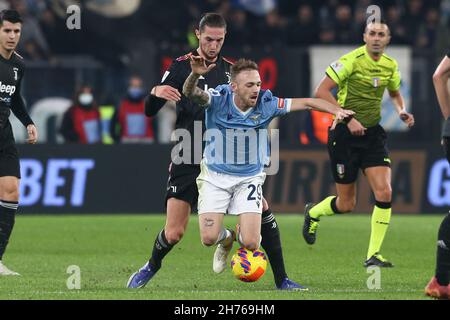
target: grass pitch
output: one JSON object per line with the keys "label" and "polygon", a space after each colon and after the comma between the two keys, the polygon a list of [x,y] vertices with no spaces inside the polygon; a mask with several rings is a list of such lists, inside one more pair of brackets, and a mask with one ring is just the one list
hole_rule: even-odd
{"label": "grass pitch", "polygon": [[[212,258],[214,249],[203,247],[200,242],[197,216],[192,214],[186,235],[164,260],[163,267],[145,288],[138,290],[130,290],[125,287],[129,276],[145,263],[151,252],[154,238],[164,225],[165,215],[91,215],[69,216],[18,216],[12,239],[3,261],[9,268],[23,274],[19,277],[0,277],[0,299],[185,299],[249,300],[262,299],[427,299],[422,291],[434,272],[437,229],[443,216],[408,216],[394,215],[382,251],[383,255],[395,264],[395,268],[381,270],[381,289],[369,290],[366,284],[370,275],[362,265],[365,259],[370,231],[370,215],[352,215],[324,217],[318,230],[318,240],[314,246],[306,246],[300,232],[303,221],[303,215],[276,215],[281,231],[286,268],[290,278],[310,288],[309,292],[281,292],[275,289],[270,266],[261,280],[255,283],[244,283],[234,279],[230,270],[219,275],[212,272]],[[71,274],[66,273],[70,265],[79,266],[81,273],[81,290],[69,290],[66,283]],[[232,217],[225,219],[227,225],[234,226],[237,220]]]}

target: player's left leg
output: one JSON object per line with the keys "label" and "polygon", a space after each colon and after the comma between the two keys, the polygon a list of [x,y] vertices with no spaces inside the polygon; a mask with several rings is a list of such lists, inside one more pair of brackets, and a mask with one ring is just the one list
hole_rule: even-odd
{"label": "player's left leg", "polygon": [[370,167],[365,169],[365,175],[366,175],[370,186],[374,194],[376,203],[372,214],[371,225],[371,233],[368,251],[367,255],[367,259],[364,265],[366,266],[376,265],[382,267],[393,267],[393,264],[382,257],[380,251],[390,222],[392,209],[391,208],[392,195],[391,182],[391,168],[388,166],[377,166],[375,167]]}
{"label": "player's left leg", "polygon": [[276,286],[278,289],[283,290],[305,289],[306,288],[296,283],[288,278],[285,268],[284,260],[279,227],[274,215],[273,215],[265,198],[263,198],[263,204],[261,224],[261,246],[265,251],[272,269]]}
{"label": "player's left leg", "polygon": [[19,179],[14,176],[4,176],[0,178],[0,275],[19,275],[19,274],[10,270],[2,263],[2,259],[9,241],[15,222],[15,217],[18,206],[19,196]]}

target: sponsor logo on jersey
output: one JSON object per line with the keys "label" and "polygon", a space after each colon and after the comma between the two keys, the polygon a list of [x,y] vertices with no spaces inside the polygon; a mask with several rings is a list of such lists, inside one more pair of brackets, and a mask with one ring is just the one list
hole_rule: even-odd
{"label": "sponsor logo on jersey", "polygon": [[343,69],[344,65],[339,61],[336,61],[334,62],[330,65],[333,70],[337,73],[338,73]]}
{"label": "sponsor logo on jersey", "polygon": [[4,98],[0,97],[0,102],[7,103],[5,104],[10,104],[11,102],[11,97],[6,97]]}
{"label": "sponsor logo on jersey", "polygon": [[6,93],[11,96],[15,93],[16,89],[16,86],[12,85],[7,85],[3,84],[0,80],[0,93]]}

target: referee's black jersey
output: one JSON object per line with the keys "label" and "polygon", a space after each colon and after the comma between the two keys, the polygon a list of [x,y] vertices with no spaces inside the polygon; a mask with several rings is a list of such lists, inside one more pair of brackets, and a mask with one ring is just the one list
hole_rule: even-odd
{"label": "referee's black jersey", "polygon": [[[204,121],[205,117],[205,108],[194,103],[182,94],[183,84],[191,72],[190,61],[187,54],[174,60],[163,76],[161,81],[161,85],[168,85],[178,89],[182,96],[180,101],[177,102],[176,107],[177,117],[175,127],[177,129],[186,129],[190,132],[192,139],[202,139],[202,137],[194,137],[194,121],[202,121],[202,134],[205,129]],[[220,55],[219,55],[214,68],[205,75],[200,77],[198,83],[198,87],[204,90],[213,89],[219,85],[229,83],[230,81],[230,68],[232,63]],[[166,101],[150,95],[147,97],[145,107],[147,116],[154,116],[162,107]],[[198,55],[197,49],[190,52],[194,55]]]}
{"label": "referee's black jersey", "polygon": [[11,111],[12,110],[14,114],[22,123],[25,126],[33,123],[29,116],[20,92],[22,80],[24,73],[24,64],[22,58],[14,52],[10,59],[6,59],[0,55],[0,135],[4,136],[6,129],[10,129],[10,124],[8,119]]}

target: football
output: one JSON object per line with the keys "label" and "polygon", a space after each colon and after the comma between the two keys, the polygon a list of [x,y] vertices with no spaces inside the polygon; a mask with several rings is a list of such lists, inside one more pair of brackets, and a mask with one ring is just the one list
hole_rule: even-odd
{"label": "football", "polygon": [[244,282],[254,282],[261,278],[264,274],[266,270],[267,264],[267,259],[265,253],[260,250],[253,251],[240,247],[233,256],[231,260],[231,265],[232,271],[235,277],[240,280]]}

